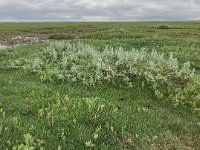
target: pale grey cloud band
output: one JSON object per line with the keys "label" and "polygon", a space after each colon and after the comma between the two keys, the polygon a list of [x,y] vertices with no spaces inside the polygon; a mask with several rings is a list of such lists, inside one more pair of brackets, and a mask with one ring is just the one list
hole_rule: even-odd
{"label": "pale grey cloud band", "polygon": [[2,0],[0,3],[0,21],[141,21],[148,20],[146,21],[157,20],[200,20],[200,0],[76,0],[78,1],[72,0]]}

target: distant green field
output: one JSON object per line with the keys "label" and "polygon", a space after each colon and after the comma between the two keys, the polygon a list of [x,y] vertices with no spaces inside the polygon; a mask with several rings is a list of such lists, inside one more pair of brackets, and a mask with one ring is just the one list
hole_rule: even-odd
{"label": "distant green field", "polygon": [[[199,69],[200,63],[198,62],[200,55],[199,53],[200,49],[200,22],[137,22],[133,23],[129,22],[125,22],[101,23],[103,22],[95,23],[89,22],[81,23],[64,23],[60,22],[54,23],[0,23],[0,43],[8,45],[21,44],[42,43],[42,40],[61,40],[84,39],[88,39],[97,40],[97,43],[103,43],[110,44],[113,46],[122,46],[126,48],[132,48],[130,47],[138,48],[143,47],[154,48],[160,51],[168,52],[172,51],[176,57],[180,57],[181,60],[186,61],[188,60],[191,61],[193,66]],[[153,29],[152,27],[161,24],[166,24],[173,25],[176,29],[169,29],[165,30],[159,29]],[[30,39],[32,38],[27,39],[24,37],[35,37],[39,40]]]}
{"label": "distant green field", "polygon": [[[63,81],[53,82],[40,81],[40,75],[20,68],[12,69],[8,67],[14,60],[40,58],[44,59],[43,51],[52,41],[66,41],[75,42],[80,41],[95,47],[99,52],[104,51],[106,47],[120,48],[129,51],[133,48],[140,49],[147,48],[149,53],[154,49],[168,57],[171,51],[181,64],[188,61],[191,63],[192,68],[196,69],[196,77],[199,78],[200,66],[200,22],[115,22],[109,23],[103,22],[65,23],[61,22],[51,23],[46,23],[0,23],[0,44],[10,46],[12,48],[0,49],[0,149],[14,149],[18,150],[41,149],[51,150],[60,149],[131,149],[158,150],[163,149],[186,150],[200,149],[200,120],[198,112],[199,103],[195,103],[195,107],[189,109],[183,106],[178,107],[174,107],[174,103],[165,99],[158,99],[152,91],[147,87],[143,87],[141,80],[134,80],[133,87],[129,87],[112,83],[103,82],[99,83],[94,86],[88,86],[80,82]],[[153,28],[157,25],[165,25],[174,26],[170,29],[161,29]]]}

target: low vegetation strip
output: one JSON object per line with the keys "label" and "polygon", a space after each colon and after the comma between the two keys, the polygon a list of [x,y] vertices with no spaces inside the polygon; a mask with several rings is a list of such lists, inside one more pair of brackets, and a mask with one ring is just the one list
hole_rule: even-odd
{"label": "low vegetation strip", "polygon": [[152,27],[155,29],[175,29],[175,26],[170,25],[166,24],[159,24]]}
{"label": "low vegetation strip", "polygon": [[137,50],[138,49],[132,49],[128,51],[120,47],[118,48],[107,47],[102,50],[98,50],[90,45],[79,42],[56,42],[51,44],[40,54],[42,56],[31,59],[24,59],[16,60],[8,67],[17,68],[21,67],[37,74],[42,81],[55,82],[62,82],[66,80],[72,82],[78,82],[80,81],[85,84],[90,86],[94,86],[97,84],[109,82],[121,86],[128,86],[131,88],[136,80],[140,80],[142,88],[148,87],[150,89],[155,93],[155,97],[159,99],[167,99],[173,101],[175,106],[180,104],[192,108],[193,111],[199,113],[200,105],[200,95],[198,91],[200,91],[200,85],[195,75],[195,70],[190,67],[190,63],[188,62],[182,64],[178,62],[176,58],[173,57],[172,52],[168,58],[167,56],[154,50],[149,53],[145,48]]}

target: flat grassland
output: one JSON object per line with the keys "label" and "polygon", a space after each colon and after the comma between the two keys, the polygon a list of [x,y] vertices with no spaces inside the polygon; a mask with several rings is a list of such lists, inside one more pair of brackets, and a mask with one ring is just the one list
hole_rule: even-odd
{"label": "flat grassland", "polygon": [[[12,69],[8,67],[13,61],[20,59],[30,59],[36,57],[40,57],[41,52],[53,41],[67,41],[71,42],[78,41],[91,45],[101,52],[108,46],[115,48],[121,47],[126,50],[146,48],[151,52],[153,48],[167,56],[172,52],[181,64],[187,61],[191,62],[191,67],[195,68],[198,79],[200,70],[200,22],[119,22],[105,23],[101,22],[97,23],[88,22],[80,23],[62,23],[64,22],[50,23],[46,23],[0,23],[0,46],[4,44],[4,49],[0,49],[0,149],[44,149],[48,150],[63,149],[141,149],[163,150],[165,149],[182,150],[196,150],[200,149],[200,122],[199,115],[192,110],[182,106],[175,107],[173,102],[163,99],[158,99],[152,91],[147,87],[141,86],[140,80],[134,81],[132,87],[123,86],[116,84],[102,82],[93,86],[88,86],[80,82],[72,82],[68,81],[58,82],[42,82],[37,74],[27,71],[22,68]],[[157,28],[158,25],[165,25],[166,23],[170,29],[161,28]]]}

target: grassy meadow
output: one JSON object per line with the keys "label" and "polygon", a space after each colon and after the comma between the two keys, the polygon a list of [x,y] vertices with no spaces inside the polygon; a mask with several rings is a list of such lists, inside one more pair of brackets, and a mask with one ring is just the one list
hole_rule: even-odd
{"label": "grassy meadow", "polygon": [[[89,22],[77,23],[50,22],[46,23],[0,23],[0,46],[5,45],[9,47],[0,50],[0,149],[28,150],[35,149],[42,150],[89,149],[150,150],[200,150],[200,97],[199,93],[200,67],[200,22],[119,22],[105,23],[101,22],[95,23]],[[90,58],[95,53],[94,58],[102,57],[104,61],[107,55],[111,55],[108,50],[113,50],[112,55],[119,55],[114,53],[120,46],[123,51],[122,52],[127,53],[122,60],[126,62],[126,58],[130,58],[130,66],[132,65],[129,53],[133,49],[137,49],[133,57],[145,48],[144,58],[141,58],[144,64],[138,62],[137,70],[137,74],[130,74],[125,68],[124,64],[115,66],[115,71],[116,77],[109,74],[112,69],[112,64],[116,64],[115,60],[108,63],[104,62],[110,70],[103,69],[106,73],[97,79],[101,82],[96,82],[96,73],[92,72],[93,66],[88,69],[84,69],[93,62]],[[152,50],[156,50],[156,57],[162,57],[158,54],[162,54],[169,59],[158,63],[162,69],[156,71],[152,70],[152,75],[160,74],[167,78],[166,82],[161,83],[162,80],[155,81],[158,89],[151,88],[152,83],[148,80],[146,72],[151,73],[145,65],[147,59],[153,61],[153,57]],[[66,66],[61,69],[66,48],[61,41],[65,43],[75,43],[79,42],[90,45],[88,55],[82,54],[85,51],[73,51],[78,54],[70,53],[66,61]],[[178,70],[165,69],[170,61],[170,52],[176,58],[180,66],[184,67],[184,63],[189,61],[191,65],[190,70],[195,69],[194,77],[190,79],[187,68],[184,70],[178,67]],[[174,73],[169,75],[170,77],[178,72],[183,73],[177,77],[179,80],[173,81],[168,78],[168,73]],[[166,24],[174,27],[169,29],[153,28],[157,25],[162,25]],[[123,81],[126,76],[131,83],[131,86],[127,86]],[[81,69],[72,72],[72,67],[75,65]],[[144,72],[140,71],[140,64],[143,65]],[[57,46],[48,46],[58,41]],[[32,59],[38,60],[36,67]],[[53,74],[56,68],[59,75]],[[89,82],[93,84],[84,84],[84,82]],[[176,65],[176,59],[172,59]],[[155,63],[160,60],[155,59]],[[94,76],[94,80],[89,77]],[[116,58],[121,59],[120,55]],[[45,52],[50,49],[49,53]],[[162,66],[164,62],[168,62]]]}

